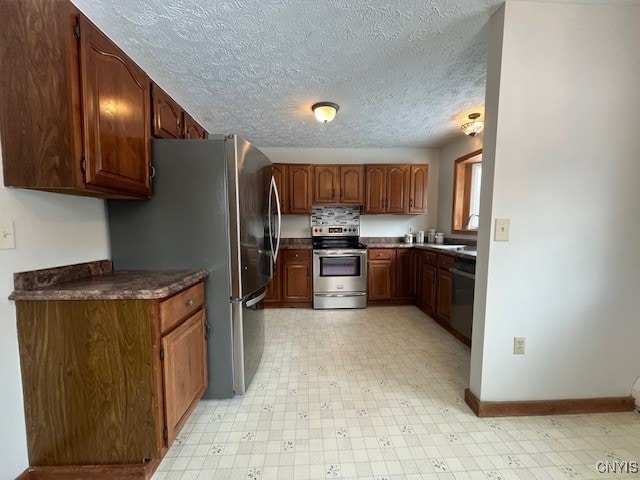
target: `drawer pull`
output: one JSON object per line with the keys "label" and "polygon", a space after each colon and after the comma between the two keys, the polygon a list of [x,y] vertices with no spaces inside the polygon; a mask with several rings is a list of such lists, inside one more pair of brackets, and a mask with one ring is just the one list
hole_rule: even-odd
{"label": "drawer pull", "polygon": [[192,306],[194,303],[194,301],[190,299],[187,299],[189,300],[185,300],[187,301],[185,302],[187,306]]}

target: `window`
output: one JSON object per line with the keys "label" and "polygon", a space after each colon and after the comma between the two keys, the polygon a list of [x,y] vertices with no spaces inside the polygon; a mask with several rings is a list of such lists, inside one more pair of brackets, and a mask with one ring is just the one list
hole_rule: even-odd
{"label": "window", "polygon": [[478,150],[456,160],[455,165],[454,178],[453,220],[452,229],[452,233],[464,233],[473,234],[477,233],[479,221],[481,181],[482,171],[482,150]]}

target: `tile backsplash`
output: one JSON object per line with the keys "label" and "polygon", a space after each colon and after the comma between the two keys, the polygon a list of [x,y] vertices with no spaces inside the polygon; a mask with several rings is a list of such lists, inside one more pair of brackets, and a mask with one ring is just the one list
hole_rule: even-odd
{"label": "tile backsplash", "polygon": [[360,226],[360,207],[356,206],[312,206],[311,222],[311,226],[332,225],[337,225]]}

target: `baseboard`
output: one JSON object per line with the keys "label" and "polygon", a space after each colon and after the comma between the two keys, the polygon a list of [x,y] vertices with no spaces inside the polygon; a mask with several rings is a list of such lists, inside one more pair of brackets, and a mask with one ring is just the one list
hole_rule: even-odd
{"label": "baseboard", "polygon": [[494,401],[484,402],[478,399],[470,390],[465,389],[465,402],[478,417],[527,416],[572,414],[623,412],[629,412],[634,411],[634,397],[611,397],[576,399],[519,401]]}
{"label": "baseboard", "polygon": [[269,303],[263,302],[262,306],[266,309],[279,308],[312,308],[313,306],[312,302],[275,302]]}
{"label": "baseboard", "polygon": [[44,466],[30,467],[23,472],[16,480],[106,480],[149,480],[159,465],[159,459],[145,464],[135,465],[80,465],[58,466]]}

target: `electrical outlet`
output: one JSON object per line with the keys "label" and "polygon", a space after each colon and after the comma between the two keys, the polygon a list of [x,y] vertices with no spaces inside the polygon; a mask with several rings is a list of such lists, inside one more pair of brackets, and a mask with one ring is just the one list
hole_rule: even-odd
{"label": "electrical outlet", "polygon": [[525,354],[525,337],[514,337],[513,346],[513,354],[520,355]]}
{"label": "electrical outlet", "polygon": [[510,241],[509,240],[510,219],[495,219],[495,224],[494,241],[506,242]]}
{"label": "electrical outlet", "polygon": [[15,237],[13,221],[11,220],[0,220],[0,249],[15,249]]}

